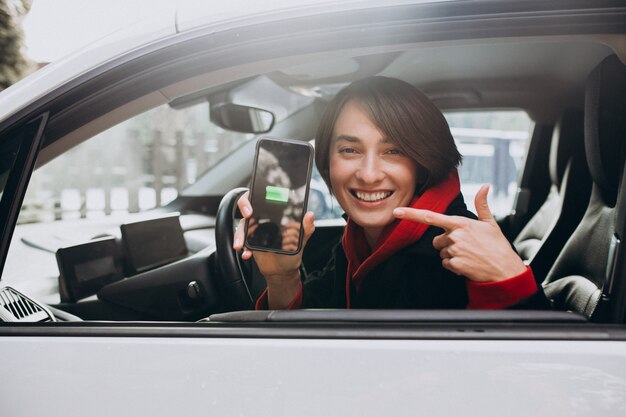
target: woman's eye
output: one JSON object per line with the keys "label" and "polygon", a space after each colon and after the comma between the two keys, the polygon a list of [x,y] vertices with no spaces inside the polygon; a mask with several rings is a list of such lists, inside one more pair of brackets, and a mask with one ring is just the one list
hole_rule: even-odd
{"label": "woman's eye", "polygon": [[351,154],[356,153],[356,150],[353,148],[345,147],[347,148],[341,148],[339,149],[339,153]]}
{"label": "woman's eye", "polygon": [[401,155],[402,153],[402,151],[394,148],[395,149],[390,149],[385,152],[386,154],[397,155]]}

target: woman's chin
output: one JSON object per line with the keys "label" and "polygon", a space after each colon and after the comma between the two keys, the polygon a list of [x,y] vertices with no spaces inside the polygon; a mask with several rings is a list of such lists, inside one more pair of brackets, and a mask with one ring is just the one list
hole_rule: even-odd
{"label": "woman's chin", "polygon": [[349,213],[349,215],[352,221],[353,221],[360,226],[365,229],[381,229],[394,221],[396,217],[393,217],[392,213],[379,214],[369,213],[355,213],[352,217]]}

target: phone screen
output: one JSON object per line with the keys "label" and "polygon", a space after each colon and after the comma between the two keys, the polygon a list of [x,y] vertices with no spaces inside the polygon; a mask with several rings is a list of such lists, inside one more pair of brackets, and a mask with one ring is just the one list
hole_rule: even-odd
{"label": "phone screen", "polygon": [[250,195],[250,200],[253,210],[253,215],[246,223],[246,246],[251,249],[270,251],[294,255],[300,251],[302,242],[302,221],[307,205],[313,155],[313,147],[307,142],[282,139],[272,139],[262,138],[257,144],[255,164]]}

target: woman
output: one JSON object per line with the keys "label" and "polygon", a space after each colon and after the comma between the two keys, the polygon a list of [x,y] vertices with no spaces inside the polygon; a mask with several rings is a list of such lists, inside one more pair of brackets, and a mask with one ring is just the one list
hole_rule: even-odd
{"label": "woman", "polygon": [[[512,307],[549,308],[547,301],[536,285],[531,272],[513,250],[493,219],[486,202],[488,187],[483,187],[476,196],[477,218],[467,210],[462,197],[456,168],[461,159],[444,116],[425,95],[411,85],[400,80],[377,76],[354,82],[337,94],[327,107],[316,133],[316,166],[347,215],[347,223],[341,242],[334,248],[332,257],[325,268],[303,277],[301,255],[290,256],[245,250],[242,223],[235,234],[234,249],[243,249],[242,258],[249,259],[252,255],[267,283],[267,289],[257,302],[257,308],[283,309],[304,308],[504,308]],[[312,212],[305,214],[303,222],[305,244],[314,231]],[[251,216],[252,208],[245,195],[237,203],[245,219]]]}

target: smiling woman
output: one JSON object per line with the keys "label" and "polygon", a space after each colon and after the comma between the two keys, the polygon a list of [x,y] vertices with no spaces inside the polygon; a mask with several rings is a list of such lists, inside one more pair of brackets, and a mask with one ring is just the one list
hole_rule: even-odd
{"label": "smiling woman", "polygon": [[[243,251],[244,260],[253,256],[260,271],[267,281],[267,289],[256,303],[257,308],[283,309],[312,308],[502,308],[515,306],[536,309],[549,308],[549,304],[536,284],[533,275],[509,245],[492,216],[486,202],[486,187],[477,196],[478,220],[465,208],[456,167],[461,159],[444,116],[425,95],[409,84],[396,79],[377,76],[355,81],[339,92],[326,108],[316,134],[316,162],[320,172],[348,216],[341,243],[336,246],[324,270],[303,277],[301,255],[289,256],[244,249],[241,226],[236,234],[234,249]],[[245,218],[249,218],[255,209],[244,195],[237,203]],[[314,232],[313,213],[308,213],[304,220],[305,242]],[[476,283],[491,283],[488,287]]]}

